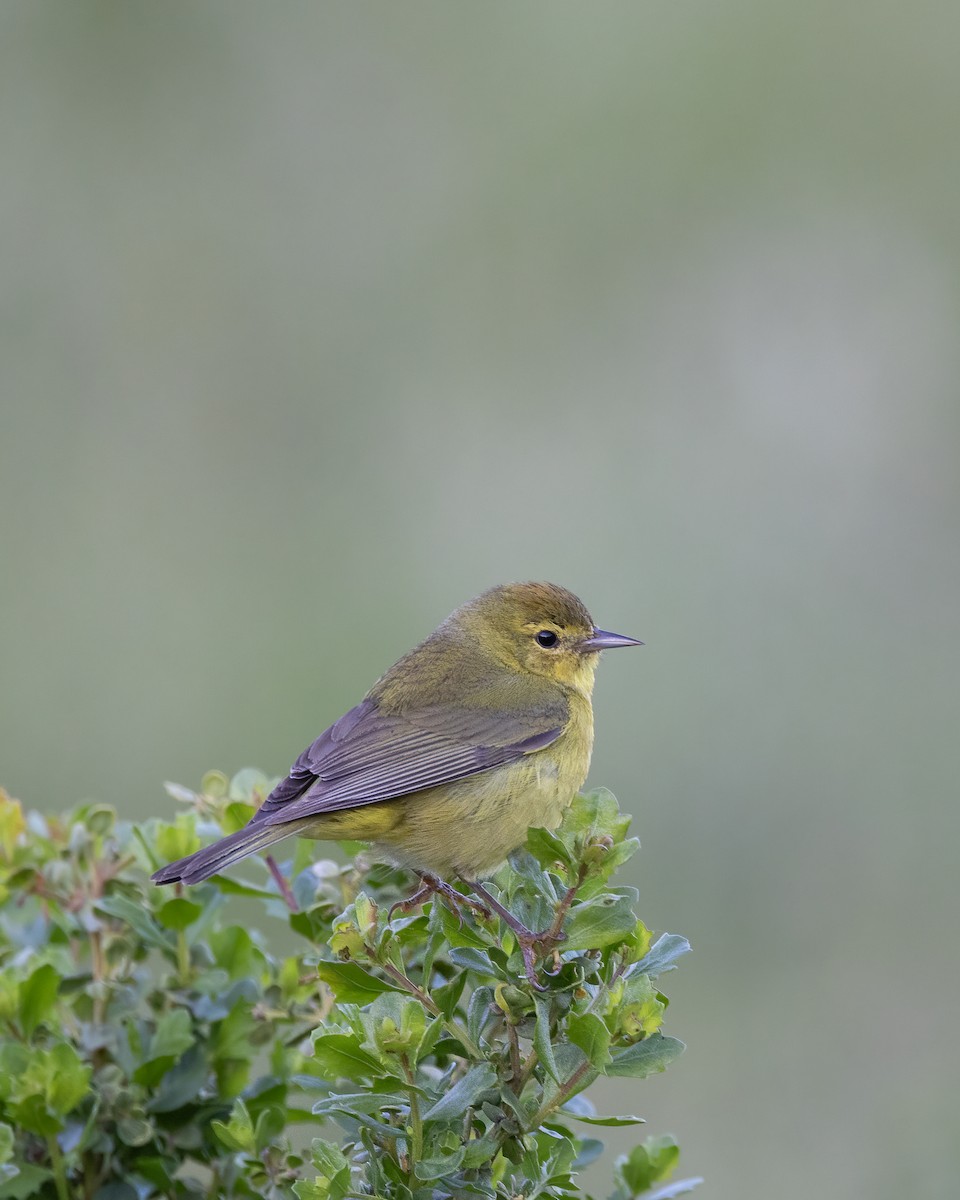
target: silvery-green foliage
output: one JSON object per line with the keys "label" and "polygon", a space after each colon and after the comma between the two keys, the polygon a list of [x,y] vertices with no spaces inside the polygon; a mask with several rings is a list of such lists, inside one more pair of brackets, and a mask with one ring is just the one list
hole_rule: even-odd
{"label": "silvery-green foliage", "polygon": [[[640,1124],[639,1116],[598,1114],[584,1093],[601,1075],[641,1078],[665,1068],[684,1047],[661,1030],[668,1001],[657,981],[690,946],[676,934],[654,938],[635,914],[636,890],[612,884],[614,873],[639,847],[612,795],[602,790],[578,797],[558,831],[532,830],[527,844],[489,886],[493,895],[530,926],[564,935],[537,966],[538,989],[528,982],[515,936],[498,918],[453,910],[436,898],[417,913],[390,909],[413,889],[405,873],[348,859],[348,865],[315,860],[316,843],[290,842],[284,891],[259,859],[244,864],[245,878],[223,877],[171,893],[148,882],[151,870],[244,823],[271,785],[261,773],[247,769],[231,779],[211,771],[196,791],[167,787],[186,806],[176,819],[131,829],[104,805],[83,805],[62,818],[43,818],[0,791],[0,1199],[125,1200],[224,1198],[438,1200],[444,1197],[579,1197],[578,1171],[601,1155],[603,1127]],[[650,1138],[611,1165],[610,1200],[678,1196],[699,1181],[667,1182],[679,1155],[672,1138]]]}

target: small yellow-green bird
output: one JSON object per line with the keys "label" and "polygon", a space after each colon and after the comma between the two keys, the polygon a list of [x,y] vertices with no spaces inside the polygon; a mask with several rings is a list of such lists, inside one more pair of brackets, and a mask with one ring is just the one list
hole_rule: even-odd
{"label": "small yellow-green bird", "polygon": [[377,857],[417,871],[425,885],[414,902],[436,890],[463,899],[442,881],[462,879],[503,915],[503,910],[476,882],[492,873],[525,840],[529,827],[555,827],[586,778],[593,742],[592,688],[600,650],[643,644],[635,639],[597,629],[583,603],[569,591],[555,584],[530,582],[497,586],[454,611],[432,634],[390,668],[359,703],[319,736],[298,758],[245,828],[156,872],[156,883],[198,883],[247,855],[293,834],[320,839],[370,841]]}

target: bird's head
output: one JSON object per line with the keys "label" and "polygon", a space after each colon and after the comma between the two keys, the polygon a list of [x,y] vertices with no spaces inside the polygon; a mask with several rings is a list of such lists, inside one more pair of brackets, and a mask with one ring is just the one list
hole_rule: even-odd
{"label": "bird's head", "polygon": [[639,640],[598,629],[581,600],[567,589],[551,583],[529,582],[502,585],[494,587],[456,611],[449,620],[456,623],[486,650],[514,669],[544,677],[590,695],[600,650],[642,644]]}

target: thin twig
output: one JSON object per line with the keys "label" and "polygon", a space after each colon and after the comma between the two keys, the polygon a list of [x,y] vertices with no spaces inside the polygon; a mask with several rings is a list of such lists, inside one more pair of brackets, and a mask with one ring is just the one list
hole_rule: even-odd
{"label": "thin twig", "polygon": [[463,1046],[470,1058],[484,1058],[483,1052],[459,1023],[446,1017],[428,994],[401,971],[388,962],[379,962],[379,966],[387,975],[422,1003],[429,1012],[443,1021],[444,1026]]}
{"label": "thin twig", "polygon": [[576,895],[586,876],[588,868],[586,863],[581,863],[576,881],[566,891],[555,912],[554,920],[546,937],[557,941],[561,934],[564,921]]}
{"label": "thin twig", "polygon": [[413,1165],[422,1158],[423,1150],[423,1126],[413,1072],[407,1055],[403,1054],[400,1059],[404,1074],[408,1084],[408,1094],[410,1106],[411,1139],[410,1157]]}
{"label": "thin twig", "polygon": [[534,1047],[528,1057],[522,1066],[519,1081],[515,1084],[515,1089],[518,1095],[522,1093],[539,1059],[537,1051]]}
{"label": "thin twig", "polygon": [[527,1132],[533,1132],[540,1127],[548,1115],[566,1101],[573,1093],[579,1083],[593,1068],[589,1060],[585,1060],[560,1087],[552,1101],[541,1106],[528,1123]]}
{"label": "thin twig", "polygon": [[512,1078],[515,1087],[520,1090],[519,1081],[521,1074],[520,1048],[516,1028],[508,1017],[505,1022],[509,1044]]}
{"label": "thin twig", "polygon": [[291,912],[295,913],[299,911],[298,905],[286,879],[272,855],[267,854],[265,860],[268,868],[277,885],[284,900]]}

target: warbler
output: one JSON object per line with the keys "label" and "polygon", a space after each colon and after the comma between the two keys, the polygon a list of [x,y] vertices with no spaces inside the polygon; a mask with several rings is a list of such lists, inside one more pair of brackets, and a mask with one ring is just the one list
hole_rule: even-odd
{"label": "warbler", "polygon": [[197,883],[288,836],[369,841],[377,858],[415,870],[425,884],[409,904],[436,890],[462,898],[445,881],[460,878],[502,914],[503,910],[480,885],[525,840],[529,827],[555,827],[586,779],[593,743],[592,689],[601,650],[643,643],[596,628],[584,604],[568,590],[550,583],[529,582],[498,585],[455,610],[432,634],[390,668],[355,706],[308,746],[244,828],[154,873],[155,883]]}

